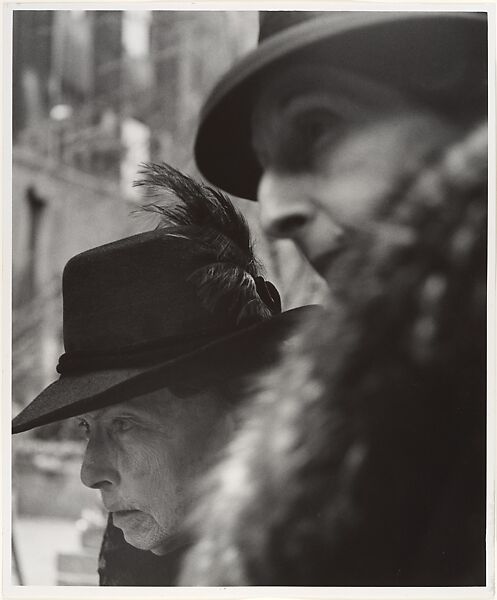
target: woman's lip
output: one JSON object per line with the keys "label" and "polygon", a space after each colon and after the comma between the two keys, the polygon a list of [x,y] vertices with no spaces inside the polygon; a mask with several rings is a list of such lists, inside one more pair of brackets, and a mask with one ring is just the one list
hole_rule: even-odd
{"label": "woman's lip", "polygon": [[127,516],[133,513],[140,512],[135,509],[130,509],[132,510],[127,510],[113,511],[113,515],[118,516]]}
{"label": "woman's lip", "polygon": [[140,511],[136,510],[125,510],[123,511],[118,511],[113,513],[113,521],[114,525],[120,528],[126,525],[126,527],[140,519]]}

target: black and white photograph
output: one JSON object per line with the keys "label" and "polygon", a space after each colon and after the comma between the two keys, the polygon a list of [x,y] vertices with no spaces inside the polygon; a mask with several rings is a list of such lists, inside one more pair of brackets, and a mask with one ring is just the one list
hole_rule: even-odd
{"label": "black and white photograph", "polygon": [[495,5],[488,3],[197,3],[153,4],[143,3],[4,4],[4,140],[2,237],[3,597],[97,597],[97,586],[109,588],[103,597],[256,597],[494,598],[495,588],[494,518],[495,422]]}

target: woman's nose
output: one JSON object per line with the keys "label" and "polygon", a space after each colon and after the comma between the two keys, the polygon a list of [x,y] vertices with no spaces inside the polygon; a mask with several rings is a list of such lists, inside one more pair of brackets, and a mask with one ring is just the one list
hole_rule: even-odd
{"label": "woman's nose", "polygon": [[90,488],[99,489],[109,485],[118,485],[120,481],[120,476],[118,468],[116,464],[116,458],[109,441],[101,434],[91,436],[88,442],[81,467],[80,477],[84,485]]}
{"label": "woman's nose", "polygon": [[298,177],[280,174],[273,171],[266,171],[261,178],[258,189],[258,199],[260,207],[260,218],[262,227],[269,236],[280,238],[296,238],[301,230],[311,221],[314,215],[314,208],[311,202],[307,199]]}

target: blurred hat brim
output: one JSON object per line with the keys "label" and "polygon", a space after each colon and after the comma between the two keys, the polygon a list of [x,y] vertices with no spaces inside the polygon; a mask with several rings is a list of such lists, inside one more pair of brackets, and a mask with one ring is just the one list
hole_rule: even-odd
{"label": "blurred hat brim", "polygon": [[322,310],[319,306],[311,305],[292,309],[212,341],[193,351],[170,360],[136,368],[96,370],[88,373],[64,375],[44,389],[36,398],[13,419],[12,430],[14,434],[95,410],[177,384],[195,385],[201,389],[221,383],[227,380],[248,375],[271,364],[277,357],[282,344],[290,339],[297,332],[297,326],[314,313]]}
{"label": "blurred hat brim", "polygon": [[[260,76],[272,68],[277,68],[281,61],[300,59],[304,56],[311,60],[324,60],[331,66],[383,81],[440,107],[460,105],[460,110],[472,111],[471,102],[478,104],[478,109],[484,110],[487,100],[481,89],[487,73],[486,60],[487,56],[486,15],[477,13],[449,12],[354,12],[335,14],[326,15],[296,24],[266,39],[253,51],[235,65],[214,88],[202,109],[194,150],[198,168],[204,177],[212,184],[235,196],[255,200],[261,170],[253,151],[251,141],[251,115]],[[462,81],[461,90],[445,85],[449,78]]]}

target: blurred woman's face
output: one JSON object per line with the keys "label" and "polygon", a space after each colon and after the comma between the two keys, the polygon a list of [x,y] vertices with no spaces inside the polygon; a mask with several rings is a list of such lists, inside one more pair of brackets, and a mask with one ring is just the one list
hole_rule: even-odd
{"label": "blurred woman's face", "polygon": [[411,106],[407,100],[394,90],[326,68],[312,67],[305,69],[290,66],[261,84],[261,92],[253,114],[252,129],[254,147],[264,172],[257,188],[262,226],[270,236],[292,238],[319,273],[326,276],[336,256],[353,243],[354,231],[372,227],[382,205],[396,195],[400,195],[425,165],[436,157],[455,133],[455,127],[443,121],[432,112]]}
{"label": "blurred woman's face", "polygon": [[219,444],[229,429],[226,405],[213,395],[199,394],[186,398],[177,398],[169,391],[165,389],[77,417],[81,426],[85,430],[88,442],[81,470],[81,479],[86,486],[100,490],[105,508],[112,513],[114,525],[122,529],[126,541],[137,548],[161,554],[169,537],[177,531],[191,498],[195,480],[205,467],[213,448],[214,436]]}

